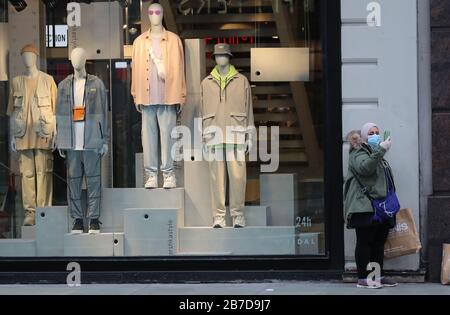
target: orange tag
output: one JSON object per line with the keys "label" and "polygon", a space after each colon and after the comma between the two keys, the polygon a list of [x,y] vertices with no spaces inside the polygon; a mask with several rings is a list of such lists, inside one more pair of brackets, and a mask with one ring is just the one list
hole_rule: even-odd
{"label": "orange tag", "polygon": [[85,119],[85,108],[81,106],[75,106],[73,109],[73,121],[76,122],[84,121]]}

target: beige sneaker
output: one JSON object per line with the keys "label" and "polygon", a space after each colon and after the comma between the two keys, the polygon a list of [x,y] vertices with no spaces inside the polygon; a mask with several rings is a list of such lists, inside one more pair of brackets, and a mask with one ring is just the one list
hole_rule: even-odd
{"label": "beige sneaker", "polygon": [[246,222],[245,217],[244,215],[239,215],[234,217],[233,218],[233,227],[236,228],[242,228],[246,226]]}
{"label": "beige sneaker", "polygon": [[23,225],[24,226],[34,226],[35,224],[35,212],[33,211],[26,211],[24,220]]}
{"label": "beige sneaker", "polygon": [[213,229],[214,228],[222,228],[226,227],[226,222],[225,217],[221,216],[218,216],[214,217]]}
{"label": "beige sneaker", "polygon": [[147,182],[145,184],[145,188],[147,189],[151,189],[158,188],[158,182],[157,173],[150,173]]}

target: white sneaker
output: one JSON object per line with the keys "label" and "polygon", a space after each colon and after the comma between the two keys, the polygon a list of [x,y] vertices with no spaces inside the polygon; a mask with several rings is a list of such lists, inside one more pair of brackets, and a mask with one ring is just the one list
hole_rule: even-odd
{"label": "white sneaker", "polygon": [[368,280],[364,279],[359,279],[357,284],[357,288],[370,289],[379,289],[383,288],[383,287],[379,281],[373,281],[369,282]]}
{"label": "white sneaker", "polygon": [[213,229],[214,228],[222,228],[226,227],[226,222],[225,217],[221,216],[218,216],[214,217]]}
{"label": "white sneaker", "polygon": [[236,228],[242,228],[246,226],[246,222],[245,217],[244,215],[239,215],[234,217],[233,218],[233,227]]}
{"label": "white sneaker", "polygon": [[164,183],[163,188],[167,189],[176,188],[176,178],[174,173],[170,173],[168,174],[163,174],[164,179]]}
{"label": "white sneaker", "polygon": [[145,184],[145,188],[147,189],[151,189],[158,188],[158,186],[157,173],[150,173],[147,182]]}

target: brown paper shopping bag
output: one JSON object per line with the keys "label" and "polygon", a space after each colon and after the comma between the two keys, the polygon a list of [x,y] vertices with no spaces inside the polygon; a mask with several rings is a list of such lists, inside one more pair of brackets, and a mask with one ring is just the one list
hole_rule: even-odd
{"label": "brown paper shopping bag", "polygon": [[444,244],[443,247],[443,256],[442,260],[441,277],[441,283],[445,285],[450,284],[450,244]]}
{"label": "brown paper shopping bag", "polygon": [[402,209],[397,213],[396,220],[396,226],[390,230],[385,246],[384,252],[385,258],[393,258],[412,254],[417,252],[422,248],[421,244],[420,239],[414,220],[412,209]]}

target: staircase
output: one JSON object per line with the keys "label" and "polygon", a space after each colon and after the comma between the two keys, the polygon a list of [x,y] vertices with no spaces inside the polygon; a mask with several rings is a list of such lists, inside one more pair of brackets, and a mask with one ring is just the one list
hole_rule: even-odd
{"label": "staircase", "polygon": [[[227,0],[226,8],[223,1],[206,1],[202,7],[202,1],[189,1],[179,7],[180,1],[159,1],[164,7],[166,27],[171,31],[177,33],[182,39],[195,38],[203,38],[206,42],[207,74],[211,71],[215,64],[211,56],[215,44],[219,42],[226,42],[230,44],[234,55],[233,62],[237,69],[250,80],[250,49],[257,47],[309,47],[311,51],[311,81],[321,80],[321,46],[319,41],[310,41],[293,34],[292,28],[298,21],[297,17],[303,14],[303,1],[297,1],[292,10],[282,1],[276,0],[253,0],[231,1]],[[320,126],[314,124],[313,113],[320,112],[321,103],[316,91],[312,91],[313,85],[301,82],[251,82],[252,86],[255,123],[256,127],[263,126],[280,126],[280,164],[297,165],[308,168],[312,176],[320,176],[322,167],[322,151],[319,146],[316,131]]]}

